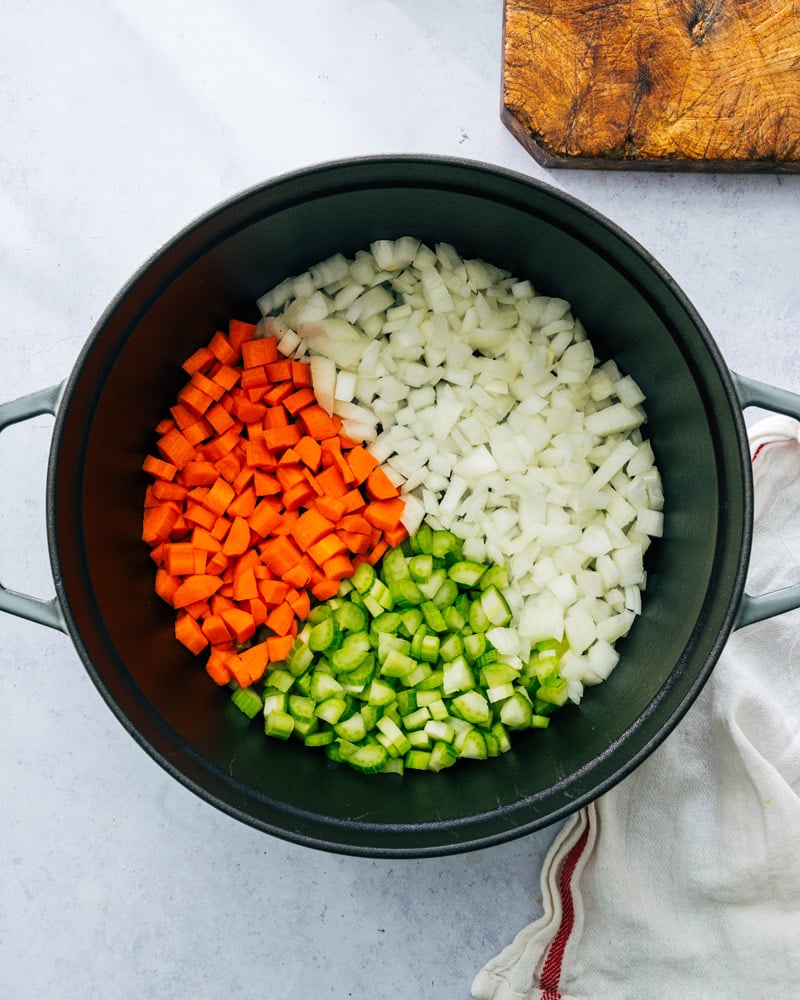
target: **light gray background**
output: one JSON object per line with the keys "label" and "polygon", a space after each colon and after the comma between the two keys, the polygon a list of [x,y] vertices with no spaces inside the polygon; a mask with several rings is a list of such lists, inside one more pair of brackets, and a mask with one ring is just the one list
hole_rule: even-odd
{"label": "light gray background", "polygon": [[[108,301],[152,252],[192,219],[222,199],[283,171],[342,156],[389,152],[443,153],[490,161],[542,178],[590,203],[625,228],[665,265],[704,316],[732,369],[777,385],[800,389],[798,257],[800,221],[798,177],[544,171],[500,123],[501,0],[300,0],[294,3],[139,0],[56,2],[0,0],[0,402],[63,380]],[[457,858],[394,862],[341,858],[282,843],[231,820],[183,789],[141,751],[102,702],[65,636],[5,615],[0,624],[0,998],[341,998],[466,1000],[476,970],[540,912],[538,869],[557,829]],[[47,597],[52,591],[44,534],[44,487],[51,421],[43,417],[0,435],[0,578],[7,586]]]}

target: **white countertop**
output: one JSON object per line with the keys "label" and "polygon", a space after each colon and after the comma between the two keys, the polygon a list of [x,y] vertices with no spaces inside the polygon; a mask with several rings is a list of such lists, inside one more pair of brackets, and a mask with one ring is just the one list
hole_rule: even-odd
{"label": "white countertop", "polygon": [[[308,0],[304,2],[88,0],[69,3],[5,4],[0,42],[0,301],[3,307],[0,402],[58,382],[68,375],[85,340],[111,298],[150,254],[193,218],[232,194],[287,170],[354,154],[413,152],[458,155],[511,167],[572,193],[614,220],[659,258],[703,315],[731,368],[753,378],[800,390],[799,177],[544,171],[500,123],[501,3],[487,0]],[[65,635],[5,615],[0,626],[0,806],[0,1000],[45,998],[339,998],[466,1000],[476,970],[540,912],[538,871],[556,828],[495,848],[443,859],[376,861],[334,856],[284,843],[236,822],[192,795],[158,767],[123,730],[99,696]],[[45,541],[43,496],[51,419],[41,417],[0,434],[0,578],[5,586],[46,597],[53,593]]]}

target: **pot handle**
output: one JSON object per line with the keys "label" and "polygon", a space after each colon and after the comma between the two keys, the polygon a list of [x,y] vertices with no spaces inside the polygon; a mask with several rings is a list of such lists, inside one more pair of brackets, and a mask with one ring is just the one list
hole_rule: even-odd
{"label": "pot handle", "polygon": [[[743,409],[754,406],[800,419],[800,395],[796,393],[748,378],[732,372],[733,381]],[[745,593],[741,601],[735,625],[736,629],[770,618],[800,607],[800,583],[779,590],[755,596]]]}
{"label": "pot handle", "polygon": [[[57,597],[46,601],[10,590],[0,584],[0,611],[4,611],[25,619],[66,632],[65,619]],[[45,413],[55,414],[59,406],[63,387],[62,383],[0,405],[0,432],[9,425],[29,419]]]}

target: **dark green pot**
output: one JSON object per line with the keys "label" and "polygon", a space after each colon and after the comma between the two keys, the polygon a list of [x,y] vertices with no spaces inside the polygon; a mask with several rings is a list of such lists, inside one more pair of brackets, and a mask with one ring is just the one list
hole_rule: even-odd
{"label": "dark green pot", "polygon": [[[101,318],[65,384],[0,407],[0,426],[48,410],[56,414],[48,483],[48,532],[57,599],[47,604],[0,588],[0,608],[67,631],[99,690],[126,729],[167,771],[217,808],[267,833],[316,848],[367,856],[437,856],[499,843],[559,821],[630,773],[670,733],[702,688],[733,628],[800,603],[796,590],[756,600],[743,595],[751,540],[752,486],[742,406],[752,402],[797,413],[797,398],[732,375],[700,318],[668,275],[641,247],[596,212],[551,188],[493,166],[431,157],[380,157],[334,163],[284,176],[230,200],[189,226],[142,267]],[[178,362],[232,316],[255,319],[254,300],[274,283],[338,251],[351,253],[374,240],[405,235],[452,243],[465,255],[482,257],[533,281],[538,290],[569,299],[598,351],[635,377],[647,395],[648,427],[665,485],[665,535],[648,553],[644,612],[620,647],[622,660],[608,682],[590,690],[580,706],[567,709],[550,729],[517,736],[509,753],[485,763],[461,765],[442,773],[367,778],[294,745],[266,740],[256,724],[250,725],[173,640],[173,614],[153,593],[153,566],[139,537],[145,480],[140,463],[153,444],[153,431],[182,381]]]}

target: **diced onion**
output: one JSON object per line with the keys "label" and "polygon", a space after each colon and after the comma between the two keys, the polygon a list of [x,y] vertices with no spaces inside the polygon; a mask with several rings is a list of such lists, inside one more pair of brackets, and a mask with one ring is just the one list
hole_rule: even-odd
{"label": "diced onion", "polygon": [[404,527],[413,535],[425,519],[434,527],[447,527],[462,539],[465,558],[503,562],[510,576],[505,595],[514,616],[511,628],[493,630],[491,641],[503,657],[527,656],[533,644],[549,640],[569,643],[560,665],[572,700],[581,701],[585,687],[606,680],[620,657],[614,645],[629,632],[641,609],[641,595],[647,584],[643,557],[652,538],[664,535],[664,493],[651,442],[643,436],[645,396],[638,384],[611,359],[599,363],[587,334],[566,300],[537,293],[532,284],[484,261],[464,258],[450,244],[438,243],[433,250],[413,237],[377,240],[349,260],[339,253],[276,286],[257,300],[263,316],[257,335],[276,335],[282,355],[310,359],[313,386],[321,407],[341,418],[344,433],[364,442],[405,497]]}

